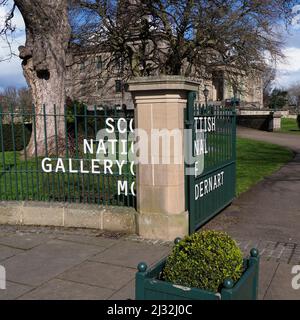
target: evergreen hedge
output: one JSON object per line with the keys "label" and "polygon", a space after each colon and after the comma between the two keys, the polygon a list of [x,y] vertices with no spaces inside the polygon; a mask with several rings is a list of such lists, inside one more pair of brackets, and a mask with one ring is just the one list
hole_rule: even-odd
{"label": "evergreen hedge", "polygon": [[[13,137],[14,137],[15,143],[15,149],[16,151],[20,151],[24,149],[24,141],[26,147],[28,143],[29,143],[32,132],[32,124],[25,124],[23,128],[23,124],[19,123],[15,123],[14,122],[13,127],[11,123],[9,124],[2,124],[2,132],[0,132],[0,152],[2,152],[2,141],[3,143],[4,150],[5,152],[10,151],[14,151],[13,141]],[[14,134],[13,136],[12,129],[13,128],[14,129]],[[25,133],[24,138],[23,137],[23,133],[24,135]]]}

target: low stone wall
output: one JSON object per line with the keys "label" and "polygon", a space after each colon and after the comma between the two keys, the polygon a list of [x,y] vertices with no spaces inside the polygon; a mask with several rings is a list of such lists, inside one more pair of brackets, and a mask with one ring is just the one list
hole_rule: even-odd
{"label": "low stone wall", "polygon": [[272,131],[270,128],[270,122],[272,121],[272,117],[269,113],[265,115],[237,115],[237,125],[264,131]]}
{"label": "low stone wall", "polygon": [[280,110],[278,111],[275,112],[279,114],[284,118],[285,118],[289,117],[290,113],[289,115],[289,110]]}
{"label": "low stone wall", "polygon": [[270,114],[270,109],[244,109],[241,108],[237,109],[237,115],[240,116],[265,116]]}
{"label": "low stone wall", "polygon": [[0,202],[0,224],[21,225],[55,226],[66,227],[95,228],[96,229],[129,233],[136,233],[136,213],[135,209],[126,207],[108,207],[84,204],[47,203],[43,202],[10,202],[6,201],[4,202]]}
{"label": "low stone wall", "polygon": [[282,111],[270,111],[270,109],[259,109],[261,110],[253,109],[246,109],[238,108],[237,111],[237,125],[265,131],[276,131],[281,129],[281,125]]}
{"label": "low stone wall", "polygon": [[270,109],[244,109],[240,108],[238,109],[237,110],[237,115],[254,115],[258,116],[269,115],[270,113],[274,113],[277,116],[284,117],[288,117],[289,115],[289,110],[275,110],[277,111]]}

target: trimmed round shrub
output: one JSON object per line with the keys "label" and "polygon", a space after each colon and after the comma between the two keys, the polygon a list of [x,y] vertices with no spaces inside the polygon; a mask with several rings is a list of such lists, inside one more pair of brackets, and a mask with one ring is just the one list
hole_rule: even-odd
{"label": "trimmed round shrub", "polygon": [[225,279],[230,278],[235,282],[241,277],[243,270],[243,255],[240,249],[234,240],[224,232],[208,230],[193,234],[186,237],[174,246],[173,251],[167,259],[165,267],[162,276],[164,281],[172,282],[173,284],[203,289],[214,292],[219,291]]}

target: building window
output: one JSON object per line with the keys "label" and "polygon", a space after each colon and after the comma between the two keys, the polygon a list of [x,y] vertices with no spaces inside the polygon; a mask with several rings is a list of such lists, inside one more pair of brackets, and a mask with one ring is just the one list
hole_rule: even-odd
{"label": "building window", "polygon": [[123,86],[125,92],[128,92],[129,90],[129,86],[126,82]]}
{"label": "building window", "polygon": [[84,71],[85,69],[85,63],[86,62],[82,61],[80,63],[80,71]]}
{"label": "building window", "polygon": [[84,96],[86,93],[86,84],[85,80],[81,80],[83,81],[80,81],[80,92],[81,96]]}
{"label": "building window", "polygon": [[97,91],[101,91],[103,89],[104,85],[104,84],[103,80],[98,80],[96,83],[96,87]]}
{"label": "building window", "polygon": [[96,58],[96,62],[97,70],[102,70],[103,67],[102,58],[101,56],[97,56]]}
{"label": "building window", "polygon": [[116,93],[121,93],[122,91],[122,81],[120,80],[115,80],[115,89]]}

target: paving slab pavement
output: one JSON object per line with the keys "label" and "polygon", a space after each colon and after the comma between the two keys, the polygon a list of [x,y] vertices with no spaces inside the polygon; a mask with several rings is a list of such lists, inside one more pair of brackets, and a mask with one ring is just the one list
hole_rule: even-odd
{"label": "paving slab pavement", "polygon": [[81,263],[91,256],[104,250],[104,248],[91,246],[83,244],[75,244],[58,240],[50,240],[34,248],[21,253],[1,262],[1,263],[6,269],[6,274],[7,280],[23,284],[34,286],[38,286],[60,274],[73,266]]}
{"label": "paving slab pavement", "polygon": [[29,292],[24,294],[19,297],[19,300],[100,300],[104,300],[108,298],[114,294],[114,290],[109,289],[93,285],[89,285],[81,283],[59,279],[52,279],[39,287],[34,289]]}
{"label": "paving slab pavement", "polygon": [[31,249],[42,244],[46,241],[52,238],[53,238],[53,236],[48,234],[29,234],[21,232],[18,232],[14,235],[9,235],[1,237],[0,238],[0,245],[5,245],[5,246],[17,249]]}
{"label": "paving slab pavement", "polygon": [[19,253],[23,252],[23,251],[17,248],[7,247],[9,246],[0,245],[0,262],[14,256]]}
{"label": "paving slab pavement", "polygon": [[260,264],[259,284],[259,293],[258,297],[261,301],[265,298],[266,294],[271,283],[277,270],[279,263],[279,262],[270,261],[263,259],[261,259]]}
{"label": "paving slab pavement", "polygon": [[295,275],[292,274],[292,270],[291,265],[285,264],[280,263],[278,266],[270,284],[263,298],[266,300],[300,300],[300,289],[294,289],[292,285],[292,280]]}
{"label": "paving slab pavement", "polygon": [[[166,256],[173,246],[168,242],[150,241],[133,236],[112,233],[106,234],[98,231],[81,229],[72,230],[61,228],[14,226],[0,226],[0,264],[6,268],[7,290],[0,290],[0,300],[15,299],[25,300],[80,299],[86,300],[109,299],[119,300],[134,299],[134,280],[137,264],[142,261],[146,262],[149,266]],[[4,232],[5,236],[1,237]]]}
{"label": "paving slab pavement", "polygon": [[79,265],[74,267],[58,276],[61,279],[67,280],[80,283],[84,283],[93,286],[93,285],[114,290],[119,290],[134,278],[135,272],[135,268],[129,268],[125,266],[119,266],[91,261],[86,261]]}
{"label": "paving slab pavement", "polygon": [[4,290],[0,290],[0,300],[14,300],[23,295],[27,292],[29,292],[35,288],[22,284],[14,283],[10,281],[6,281],[6,289]]}
{"label": "paving slab pavement", "polygon": [[114,246],[109,249],[111,250],[106,250],[90,258],[90,260],[104,263],[112,265],[123,266],[135,269],[139,262],[144,261],[150,266],[158,261],[168,254],[170,250],[168,247],[160,247],[158,250],[157,246],[147,244],[142,242],[137,243],[126,241],[124,242],[120,242]]}
{"label": "paving slab pavement", "polygon": [[[87,235],[85,230],[84,233],[75,236],[53,233],[49,239],[44,238],[44,242],[32,248],[22,249],[0,246],[0,255],[9,251],[9,256],[0,263],[6,267],[8,281],[6,290],[0,290],[0,300],[14,299],[27,300],[62,300],[66,299],[77,300],[96,300],[100,299],[119,300],[134,299],[134,279],[137,262],[144,261],[149,265],[155,263],[167,254],[172,249],[172,243],[166,242],[149,241],[135,236],[123,236],[113,239],[92,234]],[[243,240],[235,238],[242,249],[246,254],[254,246],[258,247],[262,253],[260,272],[259,299],[300,299],[300,291],[292,289],[291,284],[293,276],[291,272],[294,263],[288,263],[285,257],[290,259],[292,247],[280,245],[271,241]],[[23,234],[29,236],[33,239],[38,236],[31,232],[29,227],[17,227],[18,231],[23,228]],[[19,232],[11,231],[10,237],[19,237]],[[43,228],[47,233],[51,232],[48,228]],[[114,258],[116,254],[120,254],[118,258]],[[125,252],[120,252],[123,247]],[[0,226],[0,230],[6,226]]]}

